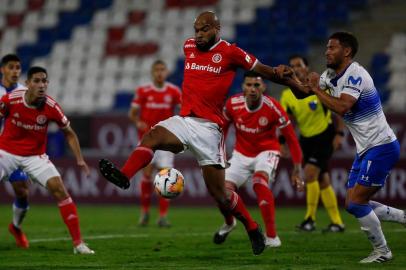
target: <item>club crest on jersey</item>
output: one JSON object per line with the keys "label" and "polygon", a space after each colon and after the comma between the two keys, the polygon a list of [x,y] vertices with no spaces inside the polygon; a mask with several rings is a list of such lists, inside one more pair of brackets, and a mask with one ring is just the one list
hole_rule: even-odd
{"label": "club crest on jersey", "polygon": [[212,60],[214,63],[218,63],[221,62],[222,58],[221,54],[217,53],[213,55]]}
{"label": "club crest on jersey", "polygon": [[171,95],[165,95],[164,97],[164,101],[168,103],[169,103],[173,100],[172,99]]}
{"label": "club crest on jersey", "polygon": [[44,115],[40,115],[38,116],[37,116],[36,120],[39,125],[42,125],[46,123],[47,119],[48,118]]}
{"label": "club crest on jersey", "polygon": [[315,111],[317,107],[317,102],[318,104],[317,100],[313,100],[308,103],[309,107],[312,111]]}
{"label": "club crest on jersey", "polygon": [[268,119],[265,117],[263,116],[259,118],[258,122],[260,126],[266,126],[268,123]]}

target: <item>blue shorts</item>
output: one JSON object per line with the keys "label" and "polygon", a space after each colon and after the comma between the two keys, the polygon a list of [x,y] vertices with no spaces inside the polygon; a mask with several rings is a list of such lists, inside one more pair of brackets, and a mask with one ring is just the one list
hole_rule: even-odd
{"label": "blue shorts", "polygon": [[9,178],[9,182],[26,181],[29,179],[27,174],[23,171],[21,169],[17,169],[11,174]]}
{"label": "blue shorts", "polygon": [[364,186],[371,187],[383,187],[388,176],[391,170],[400,157],[400,147],[399,142],[396,140],[392,142],[387,144],[376,146],[368,150],[361,156],[357,154],[350,171],[349,178],[347,184],[347,188],[352,188],[357,183]]}

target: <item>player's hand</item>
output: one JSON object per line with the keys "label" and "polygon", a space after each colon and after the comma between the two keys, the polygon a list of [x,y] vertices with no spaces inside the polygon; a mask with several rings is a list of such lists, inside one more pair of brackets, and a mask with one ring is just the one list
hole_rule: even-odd
{"label": "player's hand", "polygon": [[85,174],[87,178],[88,177],[90,176],[90,170],[87,164],[84,160],[80,160],[76,162],[78,163],[77,164]]}
{"label": "player's hand", "polygon": [[136,128],[140,131],[144,131],[147,130],[148,126],[144,121],[138,121],[136,124]]}
{"label": "player's hand", "polygon": [[300,164],[295,164],[292,172],[291,179],[291,185],[295,187],[297,191],[303,192],[304,190],[305,184],[302,175],[302,169]]}
{"label": "player's hand", "polygon": [[310,72],[307,78],[307,84],[312,90],[316,88],[316,90],[319,86],[320,75],[316,72]]}
{"label": "player's hand", "polygon": [[294,73],[293,69],[288,66],[284,65],[278,65],[275,69],[277,76],[281,79],[288,77],[290,77],[295,74]]}

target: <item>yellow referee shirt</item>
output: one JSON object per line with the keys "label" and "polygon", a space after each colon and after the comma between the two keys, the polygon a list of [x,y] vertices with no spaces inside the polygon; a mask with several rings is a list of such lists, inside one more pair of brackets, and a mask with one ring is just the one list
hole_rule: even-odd
{"label": "yellow referee shirt", "polygon": [[282,93],[280,103],[285,110],[290,114],[294,116],[299,127],[300,133],[303,137],[311,137],[319,134],[326,130],[329,124],[332,123],[331,114],[330,110],[324,107],[316,95],[312,95],[307,97],[303,99],[297,99],[289,88],[286,88]]}

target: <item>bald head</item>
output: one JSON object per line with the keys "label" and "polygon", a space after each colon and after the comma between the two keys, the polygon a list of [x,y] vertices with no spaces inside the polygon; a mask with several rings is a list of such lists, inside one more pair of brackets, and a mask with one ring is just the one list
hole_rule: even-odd
{"label": "bald head", "polygon": [[200,13],[195,20],[195,23],[211,25],[217,28],[218,27],[219,29],[220,25],[220,22],[218,18],[214,12],[210,11],[206,11],[201,13]]}
{"label": "bald head", "polygon": [[196,48],[202,51],[208,51],[220,38],[219,34],[220,32],[220,24],[219,20],[214,12],[210,11],[205,11],[198,15],[194,23]]}

